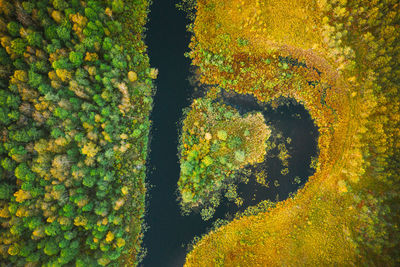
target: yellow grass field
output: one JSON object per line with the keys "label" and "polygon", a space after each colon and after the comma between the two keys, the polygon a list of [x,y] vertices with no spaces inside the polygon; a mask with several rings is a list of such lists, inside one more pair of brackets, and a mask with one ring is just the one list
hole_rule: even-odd
{"label": "yellow grass field", "polygon": [[[312,266],[368,264],[394,264],[399,260],[391,256],[397,242],[391,233],[397,226],[395,211],[387,218],[380,217],[383,211],[397,199],[398,188],[392,185],[399,181],[397,167],[386,163],[399,158],[398,152],[399,122],[398,89],[394,76],[399,70],[394,51],[398,51],[399,27],[396,23],[399,19],[398,4],[394,1],[287,1],[231,0],[227,1],[199,0],[193,28],[194,35],[190,44],[192,64],[200,67],[202,83],[217,84],[227,90],[252,94],[260,100],[267,102],[280,96],[291,97],[304,105],[319,128],[319,151],[318,168],[303,189],[294,197],[280,203],[268,212],[235,220],[204,236],[187,256],[186,266]],[[367,18],[377,17],[375,21]]]}

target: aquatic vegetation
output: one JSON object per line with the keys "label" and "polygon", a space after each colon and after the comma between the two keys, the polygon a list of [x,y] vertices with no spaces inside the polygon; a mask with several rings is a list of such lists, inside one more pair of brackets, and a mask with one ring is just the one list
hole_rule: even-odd
{"label": "aquatic vegetation", "polygon": [[0,256],[2,264],[17,266],[109,266],[136,265],[140,250],[145,196],[145,167],[150,122],[148,117],[152,106],[152,80],[156,75],[156,70],[150,68],[142,35],[149,5],[148,0],[128,1],[117,0],[97,1],[87,1],[42,0],[38,1],[0,1],[0,159],[0,221],[2,225],[0,232]]}
{"label": "aquatic vegetation", "polygon": [[289,169],[288,168],[284,168],[281,170],[281,174],[285,176],[286,175],[289,173]]}
{"label": "aquatic vegetation", "polygon": [[255,176],[256,182],[263,186],[267,187],[268,189],[269,183],[267,174],[265,170],[260,170],[255,173]]}
{"label": "aquatic vegetation", "polygon": [[400,263],[399,246],[399,162],[399,71],[398,61],[400,34],[400,15],[398,1],[307,1],[303,0],[287,1],[231,0],[227,1],[199,0],[195,6],[195,20],[189,27],[193,34],[188,55],[201,72],[200,80],[205,84],[218,85],[228,91],[252,94],[262,102],[274,101],[280,97],[294,98],[305,106],[319,129],[319,157],[312,162],[317,171],[296,195],[257,215],[243,216],[205,235],[193,248],[186,258],[186,266],[210,266],[321,265],[396,265]]}
{"label": "aquatic vegetation", "polygon": [[293,180],[293,183],[300,184],[301,182],[301,178],[299,176],[295,176]]}
{"label": "aquatic vegetation", "polygon": [[236,192],[229,183],[234,182],[238,170],[248,165],[263,161],[266,153],[267,141],[271,132],[265,123],[262,113],[249,113],[241,116],[237,110],[231,107],[210,98],[199,98],[194,100],[183,121],[180,143],[180,155],[181,173],[178,183],[178,188],[181,195],[181,205],[185,208],[190,208],[212,205],[201,212],[204,218],[209,218],[215,207],[219,205],[219,201],[212,200],[222,191],[226,190],[225,196],[230,199],[236,199]]}
{"label": "aquatic vegetation", "polygon": [[312,157],[311,160],[310,164],[310,168],[315,169],[317,169],[319,165],[318,162],[318,157]]}
{"label": "aquatic vegetation", "polygon": [[290,156],[286,147],[284,143],[280,143],[282,144],[278,144],[278,148],[279,152],[278,157],[280,161],[281,161],[283,166],[288,166],[288,160],[290,157]]}
{"label": "aquatic vegetation", "polygon": [[276,206],[276,203],[268,200],[265,200],[258,203],[258,204],[254,206],[250,206],[243,211],[244,212],[239,212],[235,214],[235,218],[238,219],[239,219],[242,217],[247,216],[256,215],[263,212],[268,212],[268,211]]}

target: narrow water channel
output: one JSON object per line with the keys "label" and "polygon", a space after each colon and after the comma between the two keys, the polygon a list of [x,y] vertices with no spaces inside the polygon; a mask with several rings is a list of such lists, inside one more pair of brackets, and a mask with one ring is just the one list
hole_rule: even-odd
{"label": "narrow water channel", "polygon": [[[228,217],[236,212],[265,199],[275,201],[279,194],[279,200],[287,199],[289,192],[294,192],[307,181],[308,177],[313,172],[309,167],[311,157],[317,154],[316,140],[319,132],[314,125],[308,113],[303,106],[292,104],[274,109],[264,106],[244,96],[236,96],[230,99],[226,98],[227,103],[245,112],[258,110],[263,112],[268,124],[282,134],[284,138],[290,137],[292,141],[288,149],[292,156],[289,160],[290,175],[280,175],[281,167],[279,161],[275,158],[265,161],[265,167],[271,179],[269,188],[262,187],[253,181],[238,186],[238,194],[245,199],[243,207],[237,207],[234,203],[223,200],[223,204],[217,209],[213,219],[205,222],[198,213],[182,217],[177,198],[176,190],[180,172],[177,151],[179,127],[179,122],[182,118],[182,109],[189,106],[194,92],[188,80],[191,61],[183,56],[188,49],[190,35],[186,30],[186,26],[189,22],[185,17],[184,13],[177,10],[173,0],[155,0],[151,7],[146,40],[151,66],[159,69],[159,74],[156,82],[157,90],[154,100],[154,107],[151,117],[152,123],[151,144],[149,157],[148,194],[146,205],[147,212],[145,219],[148,229],[145,233],[143,245],[147,250],[147,254],[142,264],[146,267],[175,267],[184,265],[187,244],[191,242],[195,236],[200,236],[208,231],[215,219]],[[293,184],[295,174],[301,178],[300,182]],[[271,186],[276,179],[278,186]]]}
{"label": "narrow water channel", "polygon": [[169,0],[155,0],[151,6],[146,41],[149,53],[151,66],[159,69],[159,75],[156,82],[157,90],[154,100],[154,107],[151,118],[153,122],[151,144],[151,150],[149,155],[150,167],[148,182],[152,188],[148,189],[147,213],[145,219],[149,228],[144,237],[144,245],[148,252],[143,262],[144,266],[183,266],[186,250],[182,245],[189,242],[194,236],[203,233],[208,225],[204,223],[198,215],[182,217],[176,197],[176,186],[179,175],[179,169],[177,151],[178,122],[182,114],[182,108],[189,105],[190,87],[188,80],[189,75],[190,61],[183,55],[188,49],[190,35],[186,30],[186,26],[189,22],[185,17],[184,13],[175,8],[175,1]]}

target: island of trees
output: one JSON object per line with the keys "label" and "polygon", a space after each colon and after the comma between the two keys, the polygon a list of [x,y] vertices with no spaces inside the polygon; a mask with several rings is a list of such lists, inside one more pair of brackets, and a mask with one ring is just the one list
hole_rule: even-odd
{"label": "island of trees", "polygon": [[227,191],[237,178],[237,171],[247,165],[262,162],[266,154],[267,142],[271,132],[265,123],[265,119],[260,112],[241,116],[237,110],[208,96],[194,100],[184,119],[180,144],[180,151],[181,175],[178,182],[178,188],[181,195],[181,204],[184,210],[190,209],[201,206],[206,208],[202,210],[202,217],[206,219],[210,218],[219,204],[222,191]]}

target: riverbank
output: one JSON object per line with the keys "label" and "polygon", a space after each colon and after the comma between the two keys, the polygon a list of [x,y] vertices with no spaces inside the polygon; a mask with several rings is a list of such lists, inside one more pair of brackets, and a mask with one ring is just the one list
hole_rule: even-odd
{"label": "riverbank", "polygon": [[[191,41],[189,55],[194,65],[201,69],[200,80],[206,84],[219,86],[228,91],[252,95],[262,102],[273,101],[280,97],[294,98],[308,110],[319,131],[318,144],[319,154],[316,170],[305,185],[294,197],[278,203],[276,207],[255,216],[245,216],[216,229],[201,239],[187,256],[186,266],[222,265],[259,266],[272,265],[394,265],[399,262],[399,256],[395,249],[399,241],[397,232],[399,194],[398,179],[398,168],[391,164],[392,158],[399,159],[397,142],[399,134],[396,128],[399,124],[398,79],[395,75],[399,68],[392,52],[397,49],[400,35],[395,33],[399,19],[399,13],[393,10],[399,6],[396,2],[372,3],[367,1],[341,2],[271,1],[267,4],[261,1],[210,1],[197,1],[195,20],[191,27],[195,36]],[[355,16],[350,10],[360,10]],[[373,14],[375,19],[365,20]],[[392,29],[389,34],[384,34],[387,29]],[[283,62],[284,57],[292,60]]]}

